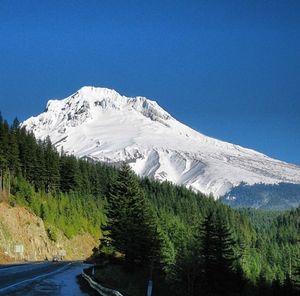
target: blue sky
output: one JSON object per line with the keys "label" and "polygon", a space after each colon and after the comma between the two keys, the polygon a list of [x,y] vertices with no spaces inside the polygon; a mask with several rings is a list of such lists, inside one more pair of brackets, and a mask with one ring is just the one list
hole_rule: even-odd
{"label": "blue sky", "polygon": [[4,117],[11,121],[16,115],[21,120],[41,112],[50,98],[64,98],[86,84],[113,88],[125,95],[143,95],[155,100],[176,118],[205,134],[257,150],[279,159],[300,165],[300,1],[258,0],[228,1],[155,1],[28,1],[1,0],[0,6],[0,109]]}

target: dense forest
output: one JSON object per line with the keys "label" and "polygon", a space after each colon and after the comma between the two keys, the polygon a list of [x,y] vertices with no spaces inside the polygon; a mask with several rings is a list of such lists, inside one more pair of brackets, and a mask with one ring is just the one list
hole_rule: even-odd
{"label": "dense forest", "polygon": [[28,208],[43,219],[48,227],[49,238],[56,240],[56,229],[61,229],[69,239],[79,233],[88,232],[101,240],[100,250],[95,250],[95,257],[121,255],[125,268],[136,269],[150,269],[154,279],[159,275],[159,285],[166,284],[171,295],[293,295],[298,293],[300,248],[299,243],[300,209],[283,212],[263,212],[250,209],[235,210],[207,196],[167,182],[162,183],[151,179],[137,177],[126,164],[117,168],[76,158],[61,151],[57,151],[48,138],[38,142],[32,133],[28,133],[16,120],[10,125],[0,116],[0,197],[12,205],[19,204]]}

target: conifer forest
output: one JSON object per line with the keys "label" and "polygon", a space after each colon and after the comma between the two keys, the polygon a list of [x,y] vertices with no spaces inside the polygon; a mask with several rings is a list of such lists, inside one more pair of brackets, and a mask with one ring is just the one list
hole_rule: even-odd
{"label": "conifer forest", "polygon": [[21,127],[17,119],[11,124],[0,117],[0,198],[12,206],[22,205],[43,219],[48,228],[49,238],[55,242],[57,229],[61,230],[68,239],[80,233],[89,233],[99,240],[99,247],[94,249],[93,261],[107,260],[113,264],[119,264],[129,273],[141,270],[150,275],[154,283],[154,295],[179,295],[183,296],[210,295],[299,295],[300,275],[300,208],[283,211],[261,211],[247,208],[241,209],[234,209],[211,197],[168,182],[160,182],[150,178],[140,178],[131,170],[129,165],[125,163],[115,166],[92,162],[87,159],[79,159],[62,151],[57,151],[49,138],[42,141],[36,140],[33,134]]}

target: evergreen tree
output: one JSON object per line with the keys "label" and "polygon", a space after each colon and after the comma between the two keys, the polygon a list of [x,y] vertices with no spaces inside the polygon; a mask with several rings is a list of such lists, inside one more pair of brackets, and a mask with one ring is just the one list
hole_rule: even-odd
{"label": "evergreen tree", "polygon": [[45,188],[47,192],[51,191],[52,190],[56,190],[59,188],[60,176],[60,170],[59,155],[55,148],[56,147],[53,147],[49,137],[47,137],[44,144],[44,148],[45,168]]}
{"label": "evergreen tree", "polygon": [[71,156],[63,155],[62,157],[61,155],[60,168],[60,189],[64,192],[75,191],[80,188],[80,173],[78,160],[73,156]]}
{"label": "evergreen tree", "polygon": [[17,117],[13,120],[13,122],[12,127],[11,125],[12,130],[17,131],[19,129],[20,125],[20,123]]}
{"label": "evergreen tree", "polygon": [[12,130],[14,129],[10,130],[8,142],[9,142],[8,159],[8,165],[10,172],[11,170],[12,175],[18,175],[20,172],[20,166],[19,153],[19,149],[17,139],[16,130]]}
{"label": "evergreen tree", "polygon": [[0,147],[1,165],[1,169],[7,169],[8,165],[8,161],[9,143],[9,128],[8,123],[4,120],[3,119],[1,115],[0,116]]}
{"label": "evergreen tree", "polygon": [[198,288],[199,292],[203,290],[209,295],[230,295],[237,290],[238,281],[242,281],[242,275],[237,272],[237,265],[235,265],[237,260],[234,250],[235,244],[230,231],[224,220],[219,217],[217,217],[215,213],[209,213],[200,227],[199,242],[200,245],[199,250],[199,272],[198,279],[199,283]]}
{"label": "evergreen tree", "polygon": [[108,224],[105,230],[110,232],[108,235],[111,240],[111,244],[115,247],[116,250],[124,254],[126,263],[132,267],[135,263],[148,264],[153,263],[157,258],[160,246],[159,234],[154,216],[144,197],[144,194],[139,186],[137,178],[130,168],[127,164],[123,164],[117,178],[112,184],[109,191],[107,212]]}

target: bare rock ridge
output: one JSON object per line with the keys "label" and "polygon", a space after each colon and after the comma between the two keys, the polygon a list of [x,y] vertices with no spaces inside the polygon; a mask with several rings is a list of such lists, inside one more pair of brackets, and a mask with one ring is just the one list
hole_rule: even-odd
{"label": "bare rock ridge", "polygon": [[155,102],[144,97],[124,97],[112,89],[92,87],[84,87],[63,100],[50,100],[44,112],[23,122],[23,126],[34,133],[38,139],[44,139],[49,136],[51,140],[59,150],[63,148],[65,152],[97,161],[109,163],[117,163],[121,161],[129,162],[134,171],[141,176],[149,176],[161,180],[168,180],[175,183],[184,185],[208,194],[212,193],[217,197],[222,196],[232,188],[244,182],[251,185],[256,183],[275,184],[282,182],[300,184],[300,167],[271,158],[261,153],[206,136],[179,122]]}

